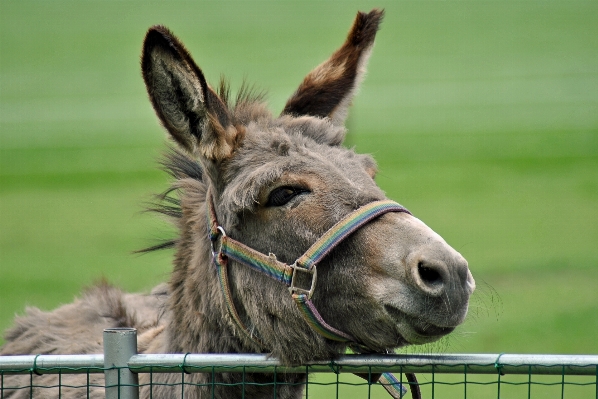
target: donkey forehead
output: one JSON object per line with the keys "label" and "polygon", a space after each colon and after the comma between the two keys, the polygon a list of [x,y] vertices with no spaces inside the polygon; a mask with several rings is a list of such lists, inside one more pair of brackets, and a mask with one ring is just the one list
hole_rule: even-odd
{"label": "donkey forehead", "polygon": [[[317,131],[318,120],[328,124],[328,121],[317,118],[315,123],[307,124],[303,118],[293,118],[295,123],[286,123],[282,125],[276,122],[268,126],[251,123],[247,126],[243,144],[227,164],[224,178],[225,186],[221,202],[229,211],[234,212],[255,207],[259,202],[259,197],[262,190],[276,184],[288,184],[292,181],[285,181],[285,177],[292,176],[295,180],[312,181],[317,180],[325,184],[330,184],[330,189],[338,191],[347,190],[347,195],[358,196],[361,191],[367,192],[370,197],[374,193],[383,196],[371,177],[377,166],[371,155],[357,154],[352,150],[335,145],[324,144],[320,142],[327,132]],[[304,180],[299,176],[305,176]]]}
{"label": "donkey forehead", "polygon": [[346,128],[342,125],[334,125],[329,118],[320,118],[309,116],[303,116],[295,117],[288,115],[283,115],[272,122],[273,126],[284,130],[287,134],[307,137],[321,144],[326,144],[334,146],[341,144],[346,134]]}

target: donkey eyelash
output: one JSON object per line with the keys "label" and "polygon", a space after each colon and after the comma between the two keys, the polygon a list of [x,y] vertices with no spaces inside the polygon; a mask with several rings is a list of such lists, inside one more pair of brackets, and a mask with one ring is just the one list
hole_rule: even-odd
{"label": "donkey eyelash", "polygon": [[308,193],[311,191],[303,187],[287,186],[282,186],[276,188],[270,192],[266,204],[267,207],[279,207],[284,205],[291,201],[295,197],[302,194]]}

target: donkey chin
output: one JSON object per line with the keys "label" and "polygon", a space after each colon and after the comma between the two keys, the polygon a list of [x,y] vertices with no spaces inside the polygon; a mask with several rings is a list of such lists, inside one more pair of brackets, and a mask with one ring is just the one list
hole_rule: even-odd
{"label": "donkey chin", "polygon": [[457,326],[463,322],[467,313],[467,305],[464,306],[462,311],[457,319],[456,317],[454,322],[437,324],[434,322],[425,320],[418,316],[411,316],[404,313],[392,305],[385,305],[384,307],[389,316],[394,319],[399,333],[406,345],[414,345],[430,343],[435,341],[454,331]]}

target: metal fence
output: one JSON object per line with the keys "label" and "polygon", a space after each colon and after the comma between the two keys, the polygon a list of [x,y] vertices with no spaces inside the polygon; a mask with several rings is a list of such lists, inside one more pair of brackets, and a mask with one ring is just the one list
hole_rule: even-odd
{"label": "metal fence", "polygon": [[[111,329],[104,332],[104,353],[93,355],[36,355],[0,357],[0,398],[8,398],[121,398],[156,397],[167,388],[171,390],[167,397],[185,397],[185,390],[200,390],[208,397],[221,397],[224,389],[229,389],[240,397],[251,398],[256,389],[269,392],[269,397],[283,396],[292,386],[303,385],[305,398],[390,398],[374,377],[383,372],[394,372],[402,385],[409,386],[409,382],[403,379],[403,373],[416,373],[422,398],[598,398],[598,355],[439,354],[417,355],[345,355],[333,361],[313,362],[303,366],[283,367],[276,359],[260,354],[136,354],[136,332],[132,329]],[[292,375],[302,376],[307,373],[311,374],[307,383],[302,377],[294,381],[286,377]],[[223,375],[235,377],[230,379],[218,379]]]}

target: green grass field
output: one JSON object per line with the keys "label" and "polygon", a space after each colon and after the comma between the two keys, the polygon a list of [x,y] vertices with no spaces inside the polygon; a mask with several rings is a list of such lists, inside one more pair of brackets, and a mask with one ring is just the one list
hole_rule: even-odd
{"label": "green grass field", "polygon": [[183,40],[212,83],[224,73],[236,88],[245,78],[268,90],[273,112],[278,112],[305,74],[341,44],[356,11],[384,6],[387,12],[364,84],[351,112],[347,144],[375,156],[381,169],[377,180],[390,197],[408,207],[466,257],[478,284],[467,322],[450,337],[437,344],[410,348],[406,352],[449,352],[598,353],[598,313],[598,1],[504,1],[154,2],[2,1],[0,13],[0,332],[28,305],[48,309],[71,301],[83,287],[103,277],[128,290],[146,290],[168,278],[171,252],[138,256],[130,253],[172,232],[169,227],[156,217],[142,213],[144,203],[167,186],[167,178],[155,166],[166,141],[146,97],[138,65],[142,38],[150,24],[166,24]]}

